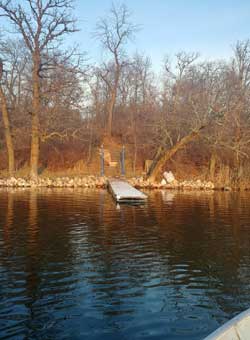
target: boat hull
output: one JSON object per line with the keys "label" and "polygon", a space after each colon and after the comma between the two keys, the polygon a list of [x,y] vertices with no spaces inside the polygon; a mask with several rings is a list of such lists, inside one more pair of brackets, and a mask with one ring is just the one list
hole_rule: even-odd
{"label": "boat hull", "polygon": [[241,313],[229,321],[219,328],[214,332],[204,339],[205,340],[249,340],[250,338],[250,309],[247,310]]}

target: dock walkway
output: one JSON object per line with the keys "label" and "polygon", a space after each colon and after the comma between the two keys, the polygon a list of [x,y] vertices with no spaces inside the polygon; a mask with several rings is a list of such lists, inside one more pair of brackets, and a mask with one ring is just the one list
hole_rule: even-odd
{"label": "dock walkway", "polygon": [[138,190],[134,188],[134,187],[124,180],[118,179],[109,179],[108,182],[108,187],[112,195],[117,202],[142,202],[144,201],[148,198],[145,194]]}

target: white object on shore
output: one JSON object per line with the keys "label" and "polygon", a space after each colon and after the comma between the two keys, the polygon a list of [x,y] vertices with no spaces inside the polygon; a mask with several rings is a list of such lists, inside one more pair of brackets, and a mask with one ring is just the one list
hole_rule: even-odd
{"label": "white object on shore", "polygon": [[166,185],[167,183],[165,179],[162,179],[161,184],[162,185]]}
{"label": "white object on shore", "polygon": [[210,335],[203,340],[246,340],[250,339],[250,309],[245,310],[247,311],[241,313],[223,325]]}
{"label": "white object on shore", "polygon": [[167,172],[167,171],[163,173],[163,176],[167,183],[171,184],[171,183],[175,181],[175,178],[172,172],[171,171]]}

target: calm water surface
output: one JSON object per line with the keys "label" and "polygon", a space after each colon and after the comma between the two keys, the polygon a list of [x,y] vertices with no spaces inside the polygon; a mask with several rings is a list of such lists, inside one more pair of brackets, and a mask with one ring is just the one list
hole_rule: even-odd
{"label": "calm water surface", "polygon": [[224,193],[190,193],[150,192],[148,204],[141,206],[116,206],[106,191],[69,190],[13,191],[0,190],[0,339],[187,339],[201,339],[228,319],[250,306],[250,194]]}

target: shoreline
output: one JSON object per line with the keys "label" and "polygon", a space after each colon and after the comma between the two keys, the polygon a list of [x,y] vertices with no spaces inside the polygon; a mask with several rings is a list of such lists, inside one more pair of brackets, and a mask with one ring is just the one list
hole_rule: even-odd
{"label": "shoreline", "polygon": [[[36,180],[29,179],[20,177],[0,178],[0,188],[72,188],[101,188],[106,189],[108,177],[95,176],[91,175],[89,176],[81,176],[69,177],[67,176],[50,178],[52,177],[40,177]],[[138,189],[148,189],[152,190],[156,189],[169,190],[193,190],[206,191],[211,190],[215,191],[217,190],[224,191],[243,190],[245,191],[250,190],[248,187],[243,188],[241,187],[235,188],[227,186],[218,186],[210,181],[193,180],[175,181],[170,184],[163,184],[156,182],[151,182],[140,177],[134,178],[126,178],[126,182],[127,181],[133,186]]]}

